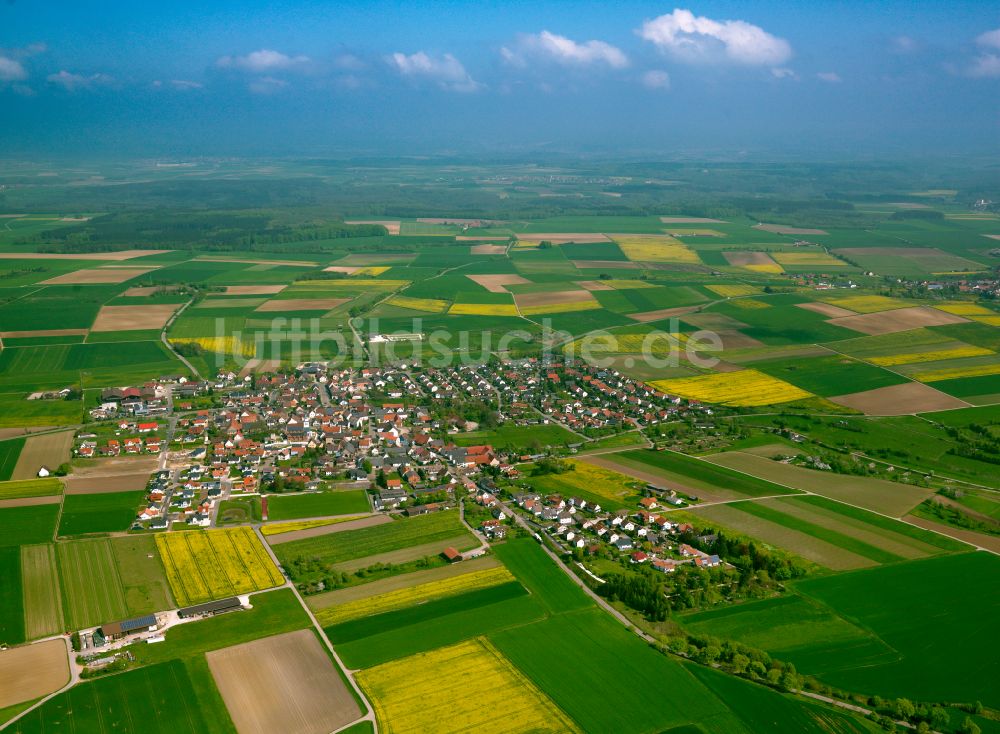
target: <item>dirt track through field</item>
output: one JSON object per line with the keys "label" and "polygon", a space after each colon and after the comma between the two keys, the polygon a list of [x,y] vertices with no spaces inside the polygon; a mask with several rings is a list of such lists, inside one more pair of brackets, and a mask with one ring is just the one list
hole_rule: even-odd
{"label": "dirt track through field", "polygon": [[273,546],[284,543],[340,532],[365,528],[392,522],[392,518],[387,515],[373,515],[364,518],[294,531],[266,536],[269,544]]}
{"label": "dirt track through field", "polygon": [[343,727],[363,715],[360,708],[311,628],[265,638],[207,653],[206,658],[213,677],[239,734],[327,734]]}
{"label": "dirt track through field", "polygon": [[952,527],[946,524],[911,515],[905,517],[905,521],[920,527],[985,549],[1000,555],[1000,537],[987,535]]}
{"label": "dirt track through field", "polygon": [[23,646],[0,651],[0,709],[47,695],[59,689],[69,681],[69,668],[66,644],[63,639],[54,639],[32,645]]}

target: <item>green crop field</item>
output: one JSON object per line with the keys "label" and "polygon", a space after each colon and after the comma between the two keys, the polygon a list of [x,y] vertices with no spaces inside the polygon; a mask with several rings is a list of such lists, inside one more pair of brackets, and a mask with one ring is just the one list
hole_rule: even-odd
{"label": "green crop field", "polygon": [[840,616],[867,629],[894,652],[888,659],[867,660],[847,646],[808,645],[796,651],[799,669],[841,688],[892,697],[905,696],[920,700],[965,702],[978,700],[994,708],[1000,705],[1000,693],[992,683],[1000,674],[1000,650],[993,627],[1000,603],[995,584],[989,582],[1000,570],[1000,559],[990,553],[978,552],[929,559],[797,582],[795,590],[824,604]]}
{"label": "green crop field", "polygon": [[[26,395],[19,392],[0,394],[0,428],[71,425],[80,423],[83,416],[83,400],[26,400]],[[35,387],[34,378],[24,378],[32,382],[31,387]]]}
{"label": "green crop field", "polygon": [[525,539],[515,539],[493,548],[497,556],[526,588],[535,595],[548,611],[553,614],[583,609],[591,606],[592,602],[583,591],[564,574],[533,540]]}
{"label": "green crop field", "polygon": [[522,426],[514,425],[502,425],[494,429],[474,431],[455,435],[453,439],[457,445],[464,446],[488,444],[500,449],[526,450],[534,447],[555,446],[559,447],[580,442],[581,438],[556,424],[543,425]]}
{"label": "green crop field", "polygon": [[861,734],[872,732],[873,728],[868,723],[846,713],[803,700],[781,695],[766,687],[745,681],[715,670],[691,664],[684,664],[691,674],[723,701],[748,732],[814,732],[818,734]]}
{"label": "green crop field", "polygon": [[368,513],[371,509],[365,490],[340,490],[313,494],[292,495],[288,496],[274,495],[268,496],[268,520],[286,520],[310,517],[318,517],[335,515]]}
{"label": "green crop field", "polygon": [[64,500],[63,511],[59,527],[59,536],[70,536],[127,530],[136,516],[137,509],[145,495],[145,491],[132,491],[78,495],[67,495]]}
{"label": "green crop field", "polygon": [[225,707],[208,709],[198,705],[196,688],[183,661],[174,661],[130,671],[122,674],[85,682],[55,697],[17,722],[10,730],[14,734],[42,734],[53,731],[92,732],[96,734],[167,734],[188,733],[193,734],[235,732]]}
{"label": "green crop field", "polygon": [[520,595],[512,598],[483,606],[454,612],[434,619],[428,619],[416,627],[406,627],[399,629],[390,629],[354,641],[338,644],[335,648],[347,667],[354,669],[370,667],[411,655],[443,647],[509,627],[514,627],[545,619],[546,611],[539,600],[530,595]]}
{"label": "green crop field", "polygon": [[[574,614],[564,614],[543,621],[488,635],[496,647],[584,729],[591,732],[629,731],[637,734],[662,732],[676,726],[697,722],[709,731],[739,731],[726,705],[690,675],[683,666],[648,647],[600,610],[592,609]],[[647,704],[651,700],[658,702],[655,706]]]}
{"label": "green crop field", "polygon": [[57,478],[43,478],[39,479],[8,481],[0,482],[0,500],[15,499],[31,497],[38,497],[60,495],[63,491],[63,485]]}
{"label": "green crop field", "polygon": [[132,535],[111,538],[110,542],[118,575],[122,585],[128,615],[140,615],[173,608],[174,604],[163,565],[156,547],[155,538],[150,535]]}
{"label": "green crop field", "polygon": [[51,543],[35,545],[26,545],[21,547],[21,564],[26,638],[34,639],[59,633],[65,629],[63,610],[56,556],[55,545]]}
{"label": "green crop field", "polygon": [[[7,440],[0,442],[0,482],[5,482],[11,478],[14,469],[17,463],[18,458],[25,442],[25,438],[16,438]],[[6,498],[10,496],[5,490],[4,485],[0,485],[0,498]]]}
{"label": "green crop field", "polygon": [[893,651],[874,634],[840,617],[833,610],[813,599],[796,594],[787,594],[779,597],[684,615],[678,619],[691,632],[737,641],[764,650],[784,660],[789,660],[797,664],[797,652],[824,646],[838,646],[852,650],[860,659],[860,651],[864,649],[866,661],[876,657],[893,660]]}
{"label": "green crop field", "polygon": [[880,388],[907,382],[907,378],[887,370],[842,356],[804,358],[754,362],[753,366],[760,371],[783,380],[822,397],[836,396]]}
{"label": "green crop field", "polygon": [[0,587],[0,642],[10,645],[20,643],[25,640],[25,618],[22,594],[22,583],[20,549],[16,547],[0,547],[0,578],[4,579]]}
{"label": "green crop field", "polygon": [[694,490],[703,490],[711,495],[726,498],[754,497],[787,494],[794,494],[798,491],[769,481],[713,464],[707,461],[668,451],[633,450],[602,457],[627,468],[636,468],[661,476],[668,482],[674,482]]}
{"label": "green crop field", "polygon": [[418,545],[447,540],[467,533],[459,518],[457,511],[446,511],[417,517],[402,519],[389,523],[361,529],[341,532],[275,545],[275,552],[281,562],[286,565],[295,557],[319,559],[322,563],[338,563]]}
{"label": "green crop field", "polygon": [[125,619],[128,613],[125,595],[110,540],[104,539],[60,543],[56,545],[59,571],[65,602],[65,612],[67,627],[74,629]]}
{"label": "green crop field", "polygon": [[58,504],[5,508],[0,509],[0,527],[3,531],[0,535],[0,547],[49,542],[53,539],[59,510]]}
{"label": "green crop field", "polygon": [[438,620],[446,616],[493,605],[528,593],[521,584],[514,581],[500,585],[421,603],[417,605],[394,611],[381,613],[341,623],[323,628],[329,639],[336,645],[359,640],[379,634],[387,629],[398,630],[410,627],[412,634],[423,635],[422,625],[433,620]]}

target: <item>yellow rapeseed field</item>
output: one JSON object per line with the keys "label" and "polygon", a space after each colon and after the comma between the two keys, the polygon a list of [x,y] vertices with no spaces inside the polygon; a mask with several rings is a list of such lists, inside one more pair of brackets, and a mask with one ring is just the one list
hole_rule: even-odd
{"label": "yellow rapeseed field", "polygon": [[448,309],[449,301],[434,299],[415,298],[404,296],[394,296],[386,301],[387,304],[409,309],[428,312],[439,313],[443,312]]}
{"label": "yellow rapeseed field", "polygon": [[601,309],[602,307],[600,303],[592,299],[564,303],[525,307],[521,307],[521,313],[526,316],[544,314],[565,313]]}
{"label": "yellow rapeseed field", "polygon": [[731,305],[738,308],[748,310],[757,310],[769,308],[772,306],[767,302],[751,299],[741,298],[730,301]]}
{"label": "yellow rapeseed field", "polygon": [[354,515],[328,519],[324,519],[302,520],[262,524],[261,531],[264,536],[268,536],[325,526],[360,519],[368,515]]}
{"label": "yellow rapeseed field", "polygon": [[964,367],[944,368],[936,370],[929,370],[925,372],[918,372],[911,375],[913,379],[923,382],[934,382],[946,380],[970,377],[976,377],[1000,374],[1000,364],[989,364]]}
{"label": "yellow rapeseed field", "polygon": [[941,350],[899,354],[868,358],[871,363],[881,366],[890,366],[919,363],[988,355],[993,353],[990,349],[974,346],[966,346]]}
{"label": "yellow rapeseed field", "polygon": [[780,274],[784,272],[783,268],[778,263],[766,263],[762,264],[750,264],[742,266],[745,269],[754,272],[769,274]]}
{"label": "yellow rapeseed field", "polygon": [[995,316],[989,316],[973,317],[973,320],[982,323],[992,326],[1000,326],[1000,314]]}
{"label": "yellow rapeseed field", "polygon": [[231,335],[223,337],[190,337],[171,338],[170,342],[174,344],[196,344],[206,351],[222,354],[238,355],[251,358],[256,356],[256,346],[253,340],[245,340]]}
{"label": "yellow rapeseed field", "polygon": [[381,732],[388,734],[420,734],[431,731],[441,734],[462,734],[473,731],[488,731],[495,734],[578,732],[579,728],[539,689],[483,637],[383,664],[357,673],[355,677],[373,703]]}
{"label": "yellow rapeseed field", "polygon": [[702,264],[696,253],[676,238],[665,235],[625,235],[612,237],[629,260],[643,262],[664,262],[694,264]]}
{"label": "yellow rapeseed field", "polygon": [[378,276],[390,269],[390,266],[367,266],[359,269],[350,274],[350,277],[365,276]]}
{"label": "yellow rapeseed field", "polygon": [[824,302],[859,313],[872,313],[913,306],[914,304],[888,297],[875,295],[853,295],[855,296],[834,297],[822,298]]}
{"label": "yellow rapeseed field", "polygon": [[317,611],[316,615],[323,627],[380,613],[403,609],[437,599],[449,597],[514,581],[514,577],[506,567],[498,566],[486,569],[403,588],[369,597],[352,601]]}
{"label": "yellow rapeseed field", "polygon": [[179,605],[183,606],[277,586],[285,581],[250,527],[192,532],[169,533],[156,536],[157,545],[173,594]]}
{"label": "yellow rapeseed field", "polygon": [[457,315],[509,316],[519,316],[516,307],[512,304],[484,304],[454,303],[447,313]]}
{"label": "yellow rapeseed field", "polygon": [[735,372],[709,374],[692,377],[656,381],[651,383],[658,390],[685,398],[731,406],[763,406],[789,402],[812,397],[811,393],[805,391],[787,382],[752,369],[747,369]]}
{"label": "yellow rapeseed field", "polygon": [[729,298],[739,296],[745,296],[754,295],[761,292],[760,289],[754,286],[739,284],[725,285],[727,284],[721,284],[717,285],[708,285],[704,287],[722,297]]}
{"label": "yellow rapeseed field", "polygon": [[997,313],[975,303],[969,302],[956,302],[934,306],[937,309],[951,314],[965,316],[993,316]]}
{"label": "yellow rapeseed field", "polygon": [[783,265],[794,266],[844,266],[846,263],[824,252],[814,251],[797,251],[793,252],[773,252],[772,256],[774,260]]}

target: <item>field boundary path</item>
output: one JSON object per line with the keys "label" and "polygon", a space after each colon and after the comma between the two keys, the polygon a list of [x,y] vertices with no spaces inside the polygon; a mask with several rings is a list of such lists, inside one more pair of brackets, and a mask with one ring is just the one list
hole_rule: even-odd
{"label": "field boundary path", "polygon": [[[374,734],[378,734],[379,728],[373,705],[367,698],[355,679],[354,672],[345,665],[326,635],[322,627],[292,581],[286,577],[286,581],[282,586],[290,589],[305,612],[326,648],[349,683],[358,700],[362,702],[366,710],[365,715],[344,727],[346,728],[362,721],[371,721]],[[280,569],[282,565],[268,543],[259,526],[253,528],[258,539],[266,550],[272,561]]]}
{"label": "field boundary path", "polygon": [[180,360],[197,379],[202,380],[205,379],[194,366],[170,344],[167,335],[168,330],[177,317],[181,315],[194,301],[194,296],[176,311],[175,311],[164,325],[161,331],[160,336],[162,342],[172,354]]}

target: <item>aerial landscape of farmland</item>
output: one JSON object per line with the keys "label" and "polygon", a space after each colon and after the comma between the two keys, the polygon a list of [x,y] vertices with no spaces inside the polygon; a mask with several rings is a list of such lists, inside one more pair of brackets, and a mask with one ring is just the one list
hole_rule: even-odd
{"label": "aerial landscape of farmland", "polygon": [[421,734],[428,732],[755,734],[759,732],[1000,734],[1000,153],[997,149],[1000,48],[996,3],[751,5],[566,4],[348,3],[181,3],[175,7],[0,6],[0,529],[0,731],[16,734]]}

